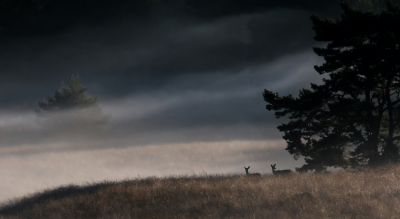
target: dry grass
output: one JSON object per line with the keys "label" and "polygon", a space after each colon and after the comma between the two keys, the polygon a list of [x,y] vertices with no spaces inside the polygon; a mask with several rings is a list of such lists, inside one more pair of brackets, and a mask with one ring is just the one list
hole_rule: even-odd
{"label": "dry grass", "polygon": [[119,182],[107,182],[83,187],[75,186],[69,186],[47,191],[19,200],[12,201],[0,210],[0,219],[39,218],[105,218],[109,219],[116,218],[400,218],[400,166],[387,166],[378,169],[355,172],[348,172],[342,171],[329,174],[295,174],[281,177],[265,176],[260,179],[242,176],[206,176],[198,177],[152,178]]}

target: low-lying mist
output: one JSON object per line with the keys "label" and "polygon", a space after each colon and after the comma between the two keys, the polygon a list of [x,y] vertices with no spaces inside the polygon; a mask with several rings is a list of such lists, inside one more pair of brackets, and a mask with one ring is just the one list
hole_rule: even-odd
{"label": "low-lying mist", "polygon": [[4,156],[0,160],[0,176],[0,191],[2,191],[0,202],[58,186],[72,183],[77,184],[91,183],[106,180],[117,180],[140,177],[203,174],[203,173],[212,174],[244,173],[244,166],[251,166],[250,172],[271,173],[270,164],[276,163],[279,168],[291,168],[302,165],[302,161],[296,161],[284,150],[285,144],[281,139],[274,141],[231,141],[209,142],[180,143],[160,145],[145,145],[134,147],[118,147],[70,151],[71,147],[85,146],[83,141],[80,145],[70,145],[74,143],[67,143],[32,145],[21,145],[13,147],[0,148],[0,154]]}

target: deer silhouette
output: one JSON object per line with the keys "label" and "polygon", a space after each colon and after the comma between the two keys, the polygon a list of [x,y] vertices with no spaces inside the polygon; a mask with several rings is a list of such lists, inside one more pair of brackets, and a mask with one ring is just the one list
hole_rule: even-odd
{"label": "deer silhouette", "polygon": [[272,165],[271,164],[273,174],[276,175],[285,175],[292,174],[293,172],[293,171],[289,169],[285,170],[276,170],[275,171],[276,167],[275,168],[276,164]]}
{"label": "deer silhouette", "polygon": [[248,168],[244,167],[246,172],[246,176],[259,177],[261,177],[261,174],[259,173],[249,173],[248,171],[250,167],[249,165]]}

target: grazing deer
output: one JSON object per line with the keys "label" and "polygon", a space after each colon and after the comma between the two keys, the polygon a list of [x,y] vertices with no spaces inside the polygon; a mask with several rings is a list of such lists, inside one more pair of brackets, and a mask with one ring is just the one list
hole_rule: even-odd
{"label": "grazing deer", "polygon": [[276,170],[275,171],[276,167],[275,168],[276,164],[272,165],[271,164],[273,174],[276,175],[288,175],[293,173],[293,171],[289,169],[285,170]]}
{"label": "grazing deer", "polygon": [[248,170],[250,167],[250,165],[248,168],[244,167],[246,172],[246,176],[259,177],[261,177],[261,174],[259,173],[249,173]]}

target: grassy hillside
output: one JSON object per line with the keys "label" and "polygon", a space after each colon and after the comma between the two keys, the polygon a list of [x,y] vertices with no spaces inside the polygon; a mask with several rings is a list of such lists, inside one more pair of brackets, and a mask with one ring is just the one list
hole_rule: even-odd
{"label": "grassy hillside", "polygon": [[343,171],[327,174],[316,174],[306,173],[283,177],[265,176],[261,178],[251,178],[240,175],[220,176],[151,178],[117,182],[106,182],[85,186],[68,186],[46,191],[13,201],[2,207],[0,211],[0,219],[23,218],[119,218],[400,218],[400,166],[387,166],[378,169],[354,172],[347,172]]}

